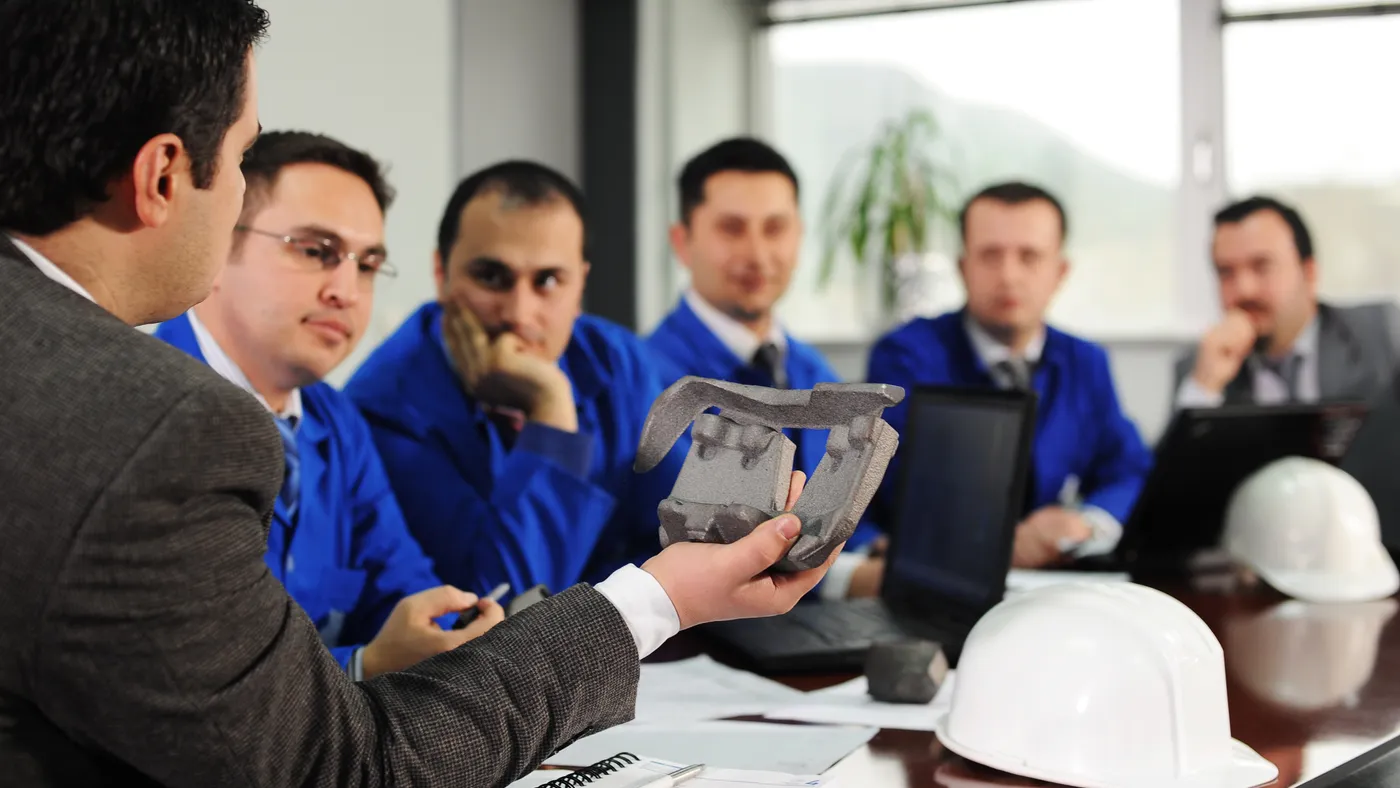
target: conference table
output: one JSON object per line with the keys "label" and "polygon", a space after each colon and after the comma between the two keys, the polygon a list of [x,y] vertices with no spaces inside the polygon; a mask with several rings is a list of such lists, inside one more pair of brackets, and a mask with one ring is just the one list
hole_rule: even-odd
{"label": "conference table", "polygon": [[[1279,786],[1292,786],[1341,764],[1400,733],[1400,605],[1394,598],[1368,603],[1321,605],[1288,599],[1265,587],[1243,586],[1237,578],[1216,576],[1156,586],[1186,604],[1208,624],[1223,646],[1232,734],[1280,768]],[[932,733],[885,729],[831,771],[845,787],[901,788],[1047,785],[975,765],[943,748]],[[736,656],[700,633],[686,632],[651,658],[662,662],[702,654],[735,667],[746,667]],[[768,676],[796,689],[822,689],[850,679],[854,674]]]}

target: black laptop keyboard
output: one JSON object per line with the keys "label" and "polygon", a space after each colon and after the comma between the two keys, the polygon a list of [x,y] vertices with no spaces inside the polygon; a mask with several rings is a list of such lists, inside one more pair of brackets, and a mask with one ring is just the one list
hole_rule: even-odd
{"label": "black laptop keyboard", "polygon": [[776,658],[800,658],[809,656],[821,664],[834,657],[842,664],[855,660],[856,665],[872,643],[905,637],[878,598],[815,604],[800,604],[787,614],[771,618],[753,619],[710,625],[710,631],[760,660]]}
{"label": "black laptop keyboard", "polygon": [[790,619],[794,625],[808,630],[825,642],[835,646],[847,645],[866,649],[872,642],[900,637],[901,631],[880,601],[876,599],[849,600],[839,604],[813,605],[800,605],[784,617]]}

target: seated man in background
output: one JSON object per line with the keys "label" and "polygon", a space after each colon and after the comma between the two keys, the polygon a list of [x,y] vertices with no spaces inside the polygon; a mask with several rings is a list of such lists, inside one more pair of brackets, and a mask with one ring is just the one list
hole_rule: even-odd
{"label": "seated man in background", "polygon": [[[254,395],[274,415],[283,439],[287,470],[270,528],[266,564],[313,621],[340,663],[357,679],[408,666],[479,635],[503,617],[500,605],[441,585],[430,562],[408,532],[364,422],[350,400],[321,380],[351,353],[369,322],[376,280],[394,274],[386,258],[383,220],[393,195],[378,163],[369,155],[322,136],[299,132],[262,133],[241,164],[247,187],[230,257],[207,300],[186,314],[160,325],[155,335],[208,364],[223,377]],[[479,603],[483,614],[464,631],[443,630],[430,620]],[[426,591],[425,595],[391,615],[404,597]],[[422,616],[422,604],[436,606]]]}
{"label": "seated man in background", "polygon": [[[931,319],[920,317],[878,340],[869,357],[869,381],[901,385],[909,390],[918,385],[950,385],[1032,390],[1039,397],[1024,521],[1015,533],[1013,566],[1025,568],[1049,567],[1075,558],[1112,552],[1151,465],[1151,455],[1136,429],[1120,408],[1105,351],[1096,345],[1047,326],[1045,316],[1051,299],[1065,277],[1069,266],[1062,249],[1067,227],[1062,206],[1051,194],[1036,186],[1013,182],[990,186],[969,199],[959,217],[964,250],[958,264],[968,300],[963,310]],[[907,400],[884,415],[896,429],[903,430],[908,411]],[[898,453],[879,494],[889,502],[897,475]]]}
{"label": "seated man in background", "polygon": [[1212,256],[1225,316],[1193,349],[1177,361],[1175,379],[1176,407],[1211,407],[1227,404],[1272,404],[1370,398],[1388,385],[1400,359],[1400,311],[1393,302],[1341,307],[1318,302],[1317,268],[1311,235],[1296,210],[1269,197],[1253,197],[1224,207],[1216,214]]}
{"label": "seated man in background", "polygon": [[[670,229],[671,246],[677,258],[690,271],[691,285],[675,308],[647,338],[667,385],[687,375],[776,388],[809,389],[818,383],[839,382],[839,377],[818,350],[787,335],[774,314],[774,307],[787,290],[798,260],[803,228],[799,210],[799,180],[786,158],[760,140],[745,137],[723,140],[694,157],[684,166],[678,179],[681,217]],[[851,588],[859,595],[876,580],[855,550],[872,541],[879,531],[864,521],[847,543],[848,552],[833,567],[820,588],[826,598],[843,598]],[[794,466],[810,477],[825,453],[828,430],[785,430],[796,446]]]}
{"label": "seated man in background", "polygon": [[580,311],[587,272],[582,195],[564,176],[538,163],[513,161],[495,165],[466,178],[453,193],[441,221],[434,267],[440,300],[421,307],[366,360],[345,388],[366,417],[410,529],[448,583],[480,592],[507,581],[517,593],[539,583],[554,592],[580,581],[597,581],[624,563],[659,549],[657,504],[670,493],[690,443],[682,438],[660,466],[641,476],[632,471],[642,426],[663,386],[642,343],[626,329]]}

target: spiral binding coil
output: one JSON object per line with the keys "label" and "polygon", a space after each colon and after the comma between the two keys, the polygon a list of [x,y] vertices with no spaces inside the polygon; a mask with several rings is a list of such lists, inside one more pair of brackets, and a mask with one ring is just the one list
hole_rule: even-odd
{"label": "spiral binding coil", "polygon": [[547,783],[543,788],[584,788],[610,774],[640,761],[640,757],[628,752],[623,752],[582,770],[576,771]]}

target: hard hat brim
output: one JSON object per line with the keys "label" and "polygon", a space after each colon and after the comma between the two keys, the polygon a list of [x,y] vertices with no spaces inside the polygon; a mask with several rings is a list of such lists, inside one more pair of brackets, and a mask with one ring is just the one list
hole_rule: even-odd
{"label": "hard hat brim", "polygon": [[[1229,763],[1223,769],[1180,777],[1149,776],[1132,778],[1134,785],[1144,788],[1257,788],[1278,779],[1279,771],[1275,765],[1238,740],[1232,739]],[[938,715],[934,722],[934,732],[939,741],[950,751],[970,761],[1011,774],[1077,788],[1117,788],[1122,785],[1122,776],[1104,776],[1075,773],[1061,773],[1035,768],[1001,754],[981,752],[976,748],[963,745],[948,734],[948,722],[951,715],[951,709]]]}
{"label": "hard hat brim", "polygon": [[1339,603],[1371,601],[1393,596],[1400,590],[1400,573],[1382,544],[1377,543],[1371,548],[1376,552],[1370,559],[1371,567],[1366,571],[1346,573],[1279,570],[1255,567],[1255,571],[1268,583],[1282,593],[1301,600],[1322,603]]}

